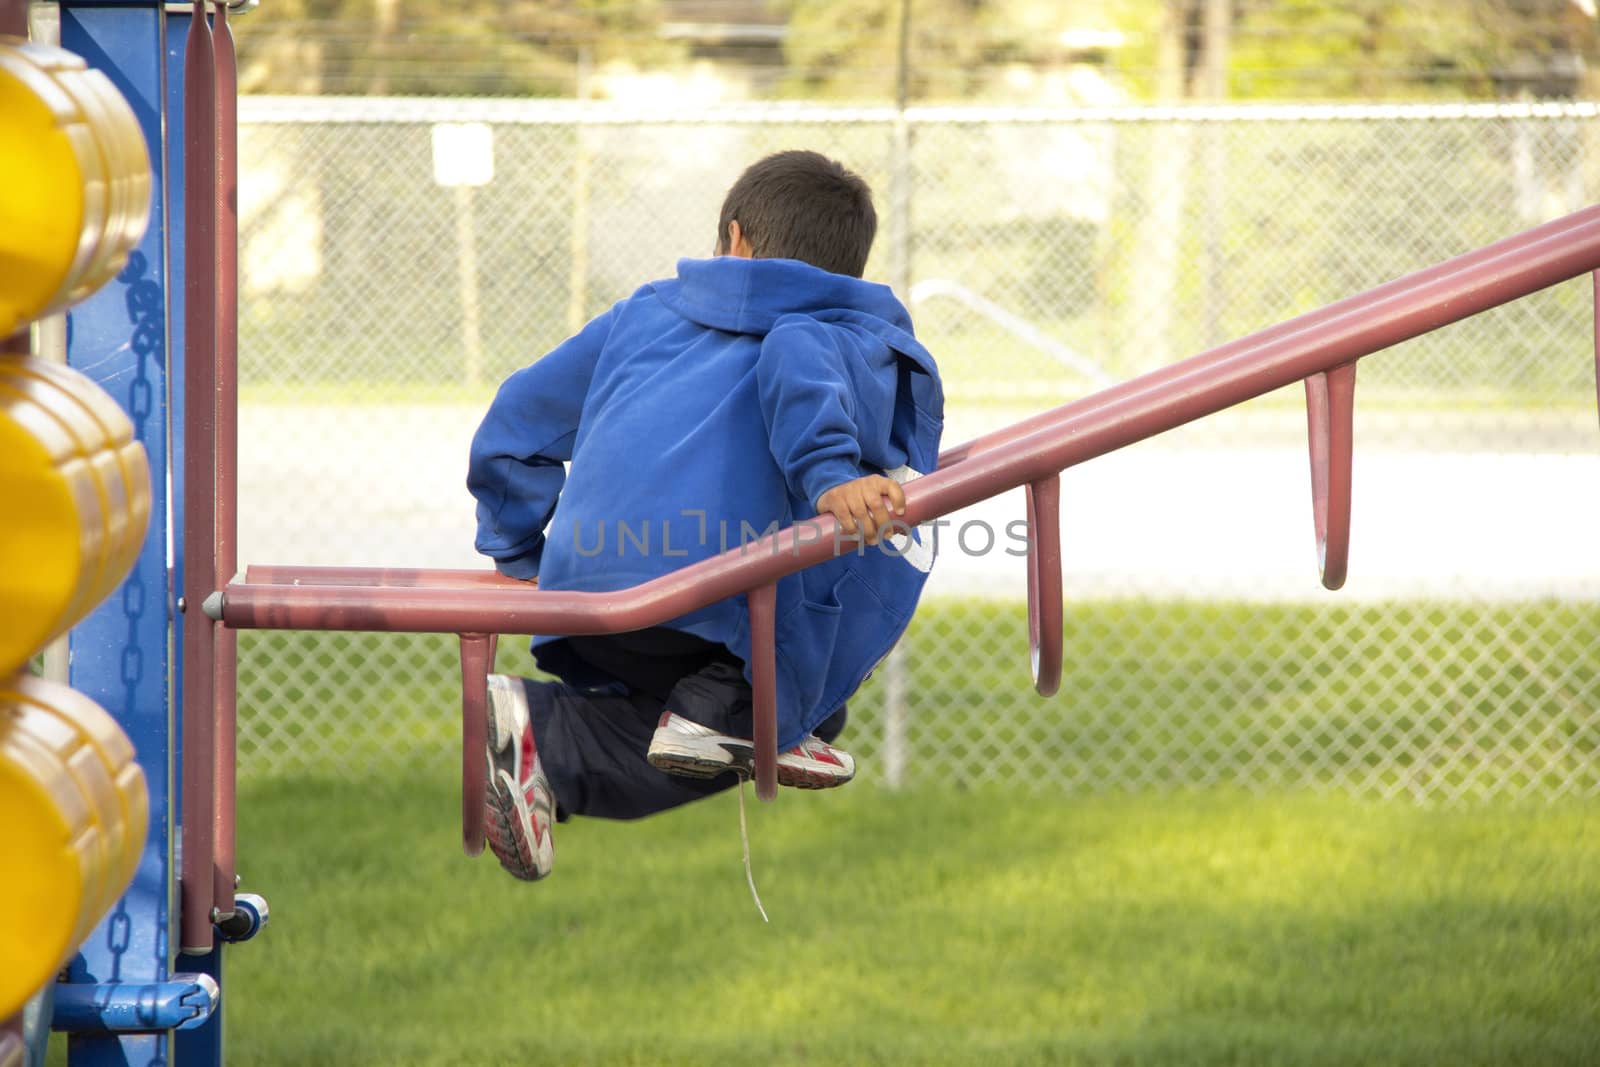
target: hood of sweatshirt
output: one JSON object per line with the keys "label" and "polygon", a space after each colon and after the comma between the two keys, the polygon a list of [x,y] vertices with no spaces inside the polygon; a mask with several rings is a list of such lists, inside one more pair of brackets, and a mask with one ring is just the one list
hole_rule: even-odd
{"label": "hood of sweatshirt", "polygon": [[[806,263],[788,259],[748,259],[722,255],[712,259],[680,259],[676,278],[655,282],[650,286],[661,300],[678,313],[700,325],[724,331],[765,336],[784,315],[799,314],[829,318],[831,313],[851,312],[877,320],[888,330],[875,329],[886,343],[900,351],[922,349],[912,335],[910,315],[888,286],[826,271]],[[895,342],[902,337],[908,348]]]}
{"label": "hood of sweatshirt", "polygon": [[798,260],[722,256],[709,259],[680,259],[676,277],[645,286],[669,309],[698,325],[726,332],[765,338],[783,318],[798,315],[821,322],[839,323],[865,332],[920,367],[925,374],[913,377],[909,396],[923,412],[942,412],[944,396],[933,356],[913,335],[910,315],[889,286],[832,273]]}

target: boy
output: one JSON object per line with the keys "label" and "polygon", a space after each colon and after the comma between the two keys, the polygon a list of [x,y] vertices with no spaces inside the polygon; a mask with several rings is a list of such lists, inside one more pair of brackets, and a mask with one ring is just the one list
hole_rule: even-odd
{"label": "boy", "polygon": [[[467,485],[477,499],[478,545],[502,573],[558,590],[622,590],[747,542],[765,531],[830,512],[847,535],[896,544],[849,552],[780,581],[777,605],[779,783],[804,788],[835,787],[854,776],[853,759],[829,744],[844,724],[844,702],[904,631],[927,574],[920,544],[890,528],[905,499],[894,478],[934,469],[942,425],[942,391],[933,358],[912,335],[909,315],[888,288],[861,280],[877,225],[870,190],[860,177],[815,152],[789,151],[753,163],[729,190],[721,211],[715,259],[679,261],[677,277],[646,285],[503,384],[473,440]],[[552,869],[551,823],[577,814],[624,819],[648,815],[729,787],[753,765],[749,615],[743,596],[726,599],[649,630],[615,635],[535,638],[534,657],[560,684],[491,675],[487,837],[502,866],[519,878],[536,881]]]}

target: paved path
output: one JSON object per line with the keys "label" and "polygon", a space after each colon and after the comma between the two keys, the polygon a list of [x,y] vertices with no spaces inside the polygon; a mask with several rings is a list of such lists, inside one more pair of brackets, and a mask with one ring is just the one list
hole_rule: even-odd
{"label": "paved path", "polygon": [[[1580,452],[1410,451],[1389,440],[1363,448],[1358,424],[1349,582],[1339,595],[1322,590],[1317,578],[1306,458],[1294,432],[1251,432],[1235,447],[1214,433],[1150,440],[1064,473],[1062,520],[1068,596],[1214,596],[1271,600],[1343,597],[1600,598],[1600,433]],[[441,406],[295,407],[249,407],[243,410],[240,559],[250,562],[472,567],[485,565],[472,551],[472,503],[463,486],[467,445],[481,411]],[[930,592],[1023,596],[1023,565],[1005,528],[1024,513],[1020,491],[979,505],[951,518]],[[946,440],[954,444],[987,428],[989,419],[953,418]]]}

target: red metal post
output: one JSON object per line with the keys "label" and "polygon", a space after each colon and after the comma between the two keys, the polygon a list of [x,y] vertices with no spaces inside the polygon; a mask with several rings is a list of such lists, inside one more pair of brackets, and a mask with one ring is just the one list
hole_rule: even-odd
{"label": "red metal post", "polygon": [[482,853],[485,840],[484,812],[487,776],[486,756],[488,700],[486,679],[493,666],[496,643],[495,635],[473,633],[459,635],[463,691],[462,710],[462,821],[463,848],[469,857]]}
{"label": "red metal post", "polygon": [[775,637],[776,584],[763,584],[748,591],[752,651],[753,713],[756,794],[760,800],[770,801],[776,797],[776,684]]}
{"label": "red metal post", "polygon": [[209,953],[213,943],[215,789],[214,624],[200,608],[214,587],[216,536],[215,514],[216,172],[215,57],[204,0],[195,0],[185,52],[184,155],[185,273],[185,434],[183,471],[186,499],[183,521],[184,561],[182,779],[182,846],[180,944],[183,953]]}
{"label": "red metal post", "polygon": [[1028,616],[1031,667],[1036,691],[1043,696],[1052,696],[1058,691],[1061,677],[1063,650],[1063,616],[1062,555],[1059,526],[1059,474],[1029,484],[1026,489],[1029,547],[1027,560]]}
{"label": "red metal post", "polygon": [[0,35],[29,38],[29,0],[0,0]]}
{"label": "red metal post", "polygon": [[[237,363],[237,59],[224,1],[215,6],[214,51],[216,74],[216,397],[215,404],[216,460],[215,494],[216,548],[213,589],[222,589],[235,575],[237,561],[238,392]],[[237,737],[237,632],[219,626],[215,635],[215,776],[214,831],[215,835],[214,904],[220,919],[233,913],[236,867],[235,832]]]}
{"label": "red metal post", "polygon": [[1321,580],[1330,591],[1341,588],[1347,576],[1351,507],[1353,440],[1353,394],[1356,365],[1354,361],[1305,378],[1314,522]]}

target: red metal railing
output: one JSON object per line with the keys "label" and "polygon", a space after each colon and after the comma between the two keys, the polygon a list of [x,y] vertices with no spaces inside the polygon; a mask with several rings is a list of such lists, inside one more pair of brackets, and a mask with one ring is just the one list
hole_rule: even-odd
{"label": "red metal railing", "polygon": [[[942,454],[937,471],[906,485],[906,523],[922,524],[1014,487],[1027,486],[1033,550],[1029,555],[1030,631],[1036,684],[1042,693],[1055,692],[1061,669],[1060,545],[1057,524],[1059,471],[1300,380],[1306,382],[1315,528],[1324,585],[1342,585],[1348,560],[1354,366],[1361,357],[1600,267],[1600,207],[1593,207],[1397,280],[986,435]],[[255,567],[208,603],[208,611],[234,628],[401,631],[461,633],[467,686],[463,702],[463,835],[469,853],[482,846],[484,692],[476,680],[488,661],[486,633],[611,633],[657,625],[727,596],[748,595],[752,621],[758,792],[767,799],[774,794],[773,584],[780,578],[835,554],[834,520],[823,516],[808,532],[796,526],[626,591],[609,594],[535,590],[487,572],[338,568]]]}

